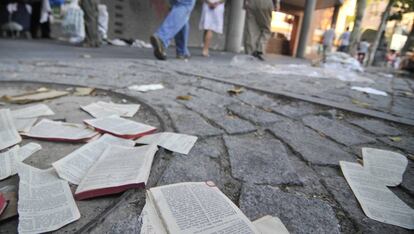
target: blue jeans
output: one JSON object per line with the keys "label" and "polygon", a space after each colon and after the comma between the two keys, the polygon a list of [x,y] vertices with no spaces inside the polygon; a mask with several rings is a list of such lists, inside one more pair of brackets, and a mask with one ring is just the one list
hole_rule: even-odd
{"label": "blue jeans", "polygon": [[195,0],[169,0],[172,8],[168,15],[164,20],[160,27],[155,34],[159,37],[163,44],[166,49],[174,37],[176,44],[177,55],[190,55],[188,48],[187,48],[189,32],[189,21],[190,15],[193,9],[195,4]]}

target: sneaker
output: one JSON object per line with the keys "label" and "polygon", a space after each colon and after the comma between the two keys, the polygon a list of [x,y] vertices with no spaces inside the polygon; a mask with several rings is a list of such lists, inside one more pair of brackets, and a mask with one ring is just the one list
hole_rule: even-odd
{"label": "sneaker", "polygon": [[154,35],[153,34],[150,38],[150,41],[152,46],[154,50],[154,55],[157,59],[162,60],[166,60],[167,58],[167,56],[163,45],[161,41],[158,36]]}
{"label": "sneaker", "polygon": [[258,51],[254,51],[252,54],[253,57],[255,57],[261,61],[265,61],[266,60],[262,57],[263,53]]}
{"label": "sneaker", "polygon": [[188,55],[183,55],[177,54],[176,57],[178,59],[182,59],[183,60],[188,59],[192,56]]}

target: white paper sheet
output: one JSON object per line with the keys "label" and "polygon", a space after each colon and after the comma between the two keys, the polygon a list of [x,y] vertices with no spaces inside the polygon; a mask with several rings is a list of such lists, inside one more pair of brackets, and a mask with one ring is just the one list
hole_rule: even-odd
{"label": "white paper sheet", "polygon": [[32,105],[22,108],[10,111],[14,119],[15,118],[35,118],[43,116],[48,116],[56,114],[46,105],[44,104],[35,104],[37,105]]}
{"label": "white paper sheet", "polygon": [[253,222],[254,226],[259,230],[261,234],[289,234],[289,232],[282,222],[279,218],[267,215],[254,221]]}
{"label": "white paper sheet", "polygon": [[19,143],[22,139],[18,133],[13,121],[13,119],[11,113],[9,109],[0,109],[0,150],[1,150]]}
{"label": "white paper sheet", "polygon": [[106,134],[96,140],[91,142],[84,145],[63,158],[53,163],[52,165],[55,169],[60,177],[74,184],[79,184],[86,174],[90,168],[99,158],[106,149],[112,145],[131,147],[135,145],[135,141],[118,138],[108,134]]}
{"label": "white paper sheet", "polygon": [[29,233],[41,233],[56,230],[80,218],[80,214],[72,195],[68,182],[59,179],[53,169],[41,170],[22,163],[17,163],[17,169],[20,180],[19,182],[18,207],[19,218],[18,231],[20,234]]}
{"label": "white paper sheet", "polygon": [[63,122],[54,121],[43,119],[41,121],[31,128],[29,132],[25,133],[22,133],[22,135],[30,137],[44,139],[49,140],[72,141],[81,141],[89,139],[99,134],[86,126],[82,124],[67,123]]}
{"label": "white paper sheet", "polygon": [[160,133],[152,134],[144,136],[136,140],[136,143],[141,144],[155,144],[168,150],[179,153],[184,154],[188,154],[194,145],[198,138],[195,136],[188,135],[169,132],[164,132]]}
{"label": "white paper sheet", "polygon": [[24,118],[18,119],[20,118],[14,118],[13,120],[16,128],[18,131],[19,132],[29,132],[30,130],[36,122],[37,120],[37,118]]}
{"label": "white paper sheet", "polygon": [[395,186],[399,185],[402,181],[404,173],[408,164],[408,160],[405,156],[395,152],[390,151],[371,148],[362,148],[362,150],[364,169],[368,170],[368,172],[376,178],[383,181],[387,186]]}
{"label": "white paper sheet", "polygon": [[128,87],[128,89],[135,91],[144,92],[156,90],[162,89],[165,87],[161,84],[150,84],[146,85],[133,85]]}
{"label": "white paper sheet", "polygon": [[167,234],[167,232],[164,227],[162,222],[159,217],[154,206],[150,201],[149,199],[146,199],[146,203],[141,213],[142,226],[141,227],[141,234]]}
{"label": "white paper sheet", "polygon": [[133,117],[136,113],[139,110],[140,106],[139,104],[118,104],[110,102],[106,102],[98,101],[99,102],[88,104],[90,105],[82,106],[80,108],[92,115],[93,117],[98,118],[113,116],[114,115],[122,117]]}
{"label": "white paper sheet", "polygon": [[21,162],[33,154],[41,149],[41,145],[34,143],[29,143],[22,147],[16,146],[15,146],[9,150],[3,153],[0,153],[0,180],[6,179],[7,178],[17,173],[16,164],[19,162]]}
{"label": "white paper sheet", "polygon": [[388,96],[388,94],[386,92],[379,90],[368,87],[360,87],[355,86],[351,87],[352,90],[356,90],[362,92],[371,94],[384,96]]}
{"label": "white paper sheet", "polygon": [[411,208],[401,200],[391,191],[387,188],[385,182],[384,182],[373,175],[366,169],[359,164],[355,163],[341,161],[340,164],[342,171],[348,183],[366,215],[370,218],[381,222],[398,226],[409,229],[414,229],[414,210]]}
{"label": "white paper sheet", "polygon": [[110,133],[116,135],[120,137],[129,138],[135,138],[141,135],[147,134],[151,132],[156,130],[156,128],[145,124],[140,123],[130,120],[115,116],[111,116],[109,117],[100,118],[94,119],[84,120],[85,123],[95,128],[99,131]]}

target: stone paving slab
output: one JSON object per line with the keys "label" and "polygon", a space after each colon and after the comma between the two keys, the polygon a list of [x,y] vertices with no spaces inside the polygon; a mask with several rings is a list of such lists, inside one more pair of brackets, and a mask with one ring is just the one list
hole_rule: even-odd
{"label": "stone paving slab", "polygon": [[307,161],[314,164],[325,165],[339,165],[339,160],[351,161],[355,161],[355,158],[350,154],[341,149],[338,145],[321,136],[321,135],[297,122],[289,121],[282,121],[268,128],[272,133],[280,139],[288,144],[292,149],[300,154]]}
{"label": "stone paving slab", "polygon": [[384,137],[380,138],[381,140],[382,141],[389,145],[393,146],[402,150],[409,154],[414,155],[414,137],[408,136],[401,136],[398,141],[394,140],[392,140],[388,137]]}
{"label": "stone paving slab", "polygon": [[227,148],[230,158],[232,175],[238,179],[249,183],[262,184],[270,184],[274,185],[279,184],[301,184],[300,178],[298,177],[293,168],[283,145],[280,141],[271,139],[259,139],[252,136],[224,136],[224,141]]}
{"label": "stone paving slab", "polygon": [[275,114],[265,111],[262,110],[254,107],[241,104],[233,104],[226,107],[234,114],[244,119],[246,119],[256,124],[263,125],[267,125],[280,121],[281,121],[285,118]]}
{"label": "stone paving slab", "polygon": [[313,129],[324,134],[325,135],[344,145],[349,146],[353,145],[371,143],[375,142],[375,139],[363,134],[362,132],[348,126],[338,121],[333,120],[323,116],[308,116],[303,119],[304,124]]}
{"label": "stone paving slab", "polygon": [[353,120],[348,120],[348,122],[368,131],[376,135],[383,135],[392,136],[401,135],[401,131],[396,128],[389,125],[381,121],[372,119],[355,119]]}
{"label": "stone paving slab", "polygon": [[340,233],[338,221],[333,210],[330,205],[326,202],[318,199],[310,198],[300,195],[284,192],[278,188],[269,186],[249,185],[245,184],[242,189],[240,200],[240,208],[249,218],[253,220],[261,217],[265,215],[272,215],[280,218],[291,234],[292,233],[328,233],[326,234]]}

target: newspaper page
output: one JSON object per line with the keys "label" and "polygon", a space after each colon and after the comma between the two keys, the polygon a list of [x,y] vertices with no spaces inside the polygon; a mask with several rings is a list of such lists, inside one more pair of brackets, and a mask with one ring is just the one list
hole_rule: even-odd
{"label": "newspaper page", "polygon": [[281,234],[289,234],[289,232],[282,222],[279,218],[267,215],[254,221],[253,222],[254,226],[259,230],[261,234],[276,234],[274,233]]}
{"label": "newspaper page", "polygon": [[188,182],[152,188],[148,191],[148,196],[152,201],[155,206],[160,217],[169,233],[240,233],[245,234],[256,233],[260,233],[243,213],[233,204],[231,200],[226,197],[216,186],[209,184],[212,182]]}
{"label": "newspaper page", "polygon": [[198,138],[195,136],[188,135],[169,132],[162,132],[164,133],[159,133],[147,135],[140,138],[136,140],[136,143],[141,144],[155,144],[168,150],[182,154],[188,154],[194,145]]}
{"label": "newspaper page", "polygon": [[77,189],[75,195],[86,191],[132,184],[144,183],[146,184],[150,173],[152,162],[156,152],[158,149],[156,145],[147,145],[149,146],[133,147],[111,146],[107,148],[99,159],[88,171],[86,175],[82,180]]}
{"label": "newspaper page", "polygon": [[111,133],[120,136],[136,136],[142,134],[146,134],[156,130],[156,128],[145,124],[140,123],[130,120],[115,116],[93,119],[85,120],[84,122],[89,125],[101,131]]}
{"label": "newspaper page", "polygon": [[29,132],[30,130],[36,122],[37,120],[37,118],[14,118],[13,120],[16,128],[18,132]]}
{"label": "newspaper page", "polygon": [[31,128],[29,132],[25,133],[22,133],[22,135],[34,138],[53,140],[72,141],[77,141],[86,140],[91,138],[99,134],[86,126],[82,124],[68,123],[50,120],[46,119],[42,119],[41,121]]}
{"label": "newspaper page", "polygon": [[99,102],[92,103],[86,106],[81,106],[81,109],[92,115],[93,117],[98,118],[113,116],[113,115],[123,117],[133,117],[136,113],[139,110],[140,106],[139,104],[118,104],[110,102],[97,101]]}
{"label": "newspaper page", "polygon": [[141,215],[140,217],[142,222],[141,227],[141,234],[167,234],[167,232],[164,227],[164,225],[159,217],[155,208],[150,199],[146,199],[146,203],[142,210]]}
{"label": "newspaper page", "polygon": [[2,153],[0,153],[0,180],[6,179],[7,178],[17,173],[16,164],[23,161],[34,153],[40,150],[41,146],[39,144],[33,143],[29,143],[22,147],[16,146],[6,152]]}
{"label": "newspaper page", "polygon": [[0,150],[2,150],[9,147],[21,142],[22,139],[17,131],[16,127],[15,127],[11,113],[9,109],[0,109]]}
{"label": "newspaper page", "polygon": [[36,118],[42,116],[48,116],[56,114],[46,105],[44,104],[35,104],[37,105],[33,105],[15,110],[12,110],[11,113],[14,119],[15,118],[21,119],[28,118]]}
{"label": "newspaper page", "polygon": [[408,160],[405,156],[395,152],[384,150],[372,148],[362,148],[362,150],[364,169],[368,170],[368,172],[376,178],[383,181],[388,186],[395,186],[399,185],[402,181],[404,173],[408,164]]}
{"label": "newspaper page", "polygon": [[23,94],[14,96],[3,96],[4,100],[11,103],[24,104],[28,103],[41,101],[55,98],[65,96],[69,94],[69,92],[63,91],[51,90],[45,89],[45,90],[28,93]]}
{"label": "newspaper page", "polygon": [[53,163],[52,165],[58,173],[59,177],[68,181],[73,184],[78,185],[86,174],[89,169],[99,158],[102,154],[109,146],[114,145],[124,146],[129,147],[133,147],[136,143],[133,141],[120,138],[107,134],[105,134],[97,140],[90,142],[77,149],[63,158]]}
{"label": "newspaper page", "polygon": [[414,229],[414,210],[397,197],[392,191],[387,188],[385,183],[371,174],[359,164],[355,163],[341,161],[340,166],[345,177],[348,183],[360,204],[364,212],[368,217],[377,221],[398,226],[409,229]]}
{"label": "newspaper page", "polygon": [[80,218],[80,214],[70,189],[68,182],[58,178],[56,174],[52,168],[47,170],[41,170],[22,163],[18,163],[17,168],[20,180],[19,184],[18,205],[19,220],[18,229],[18,233],[41,233],[56,230]]}

